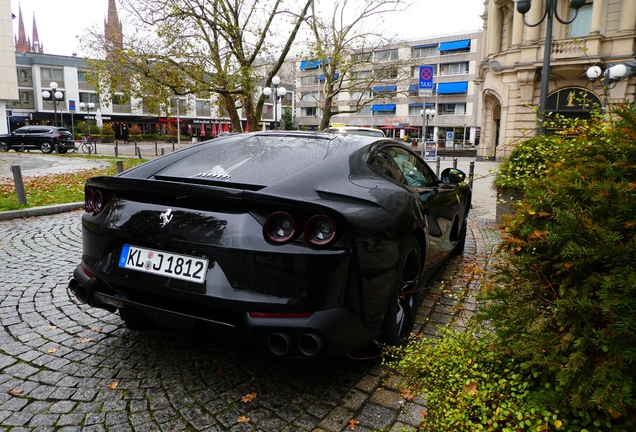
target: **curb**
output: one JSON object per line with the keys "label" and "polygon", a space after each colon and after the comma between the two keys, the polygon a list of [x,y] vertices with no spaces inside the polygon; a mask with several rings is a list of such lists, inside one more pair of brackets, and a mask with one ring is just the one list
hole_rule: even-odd
{"label": "curb", "polygon": [[0,212],[0,221],[4,221],[22,218],[50,215],[68,212],[84,208],[84,202],[76,202],[74,203],[62,204],[49,206],[29,208],[27,209],[17,210]]}

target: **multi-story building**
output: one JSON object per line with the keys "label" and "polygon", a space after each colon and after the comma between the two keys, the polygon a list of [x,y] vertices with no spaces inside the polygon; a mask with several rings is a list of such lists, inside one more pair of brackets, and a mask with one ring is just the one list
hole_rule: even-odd
{"label": "multi-story building", "polygon": [[10,0],[0,0],[0,134],[4,134],[8,132],[9,128],[8,118],[7,114],[12,114],[7,106],[7,103],[18,98],[17,85],[17,80],[15,72],[14,43],[12,32],[12,17]]}
{"label": "multi-story building", "polygon": [[[485,57],[479,68],[477,83],[482,96],[482,135],[477,157],[501,159],[508,155],[517,140],[532,134],[536,127],[537,109],[540,99],[540,87],[547,20],[535,28],[525,25],[512,0],[486,0],[483,18],[485,23]],[[565,25],[554,19],[550,61],[549,88],[546,111],[572,117],[589,117],[587,101],[604,102],[604,91],[587,78],[586,70],[595,64],[601,66],[633,60],[636,49],[636,0],[588,0],[572,23]],[[608,91],[608,102],[634,101],[636,78],[627,76]],[[534,0],[525,20],[530,24],[538,23],[544,15],[546,1]],[[575,11],[570,9],[569,1],[556,2],[558,15],[566,21],[574,16]]]}
{"label": "multi-story building", "polygon": [[[364,106],[355,112],[337,115],[331,118],[331,123],[339,123],[348,126],[368,126],[382,128],[390,137],[401,138],[405,136],[421,137],[424,121],[421,111],[425,108],[435,109],[437,113],[428,123],[427,139],[442,140],[449,132],[453,133],[455,142],[475,144],[479,143],[481,98],[474,83],[481,58],[482,32],[472,32],[424,39],[383,48],[379,51],[355,54],[360,60],[355,72],[357,79],[375,77],[373,86],[361,94],[354,92],[341,92],[336,101],[341,111],[356,111],[355,102],[360,99]],[[324,75],[319,62],[303,60],[297,62],[297,71],[295,75],[295,119],[300,128],[315,129],[319,126],[322,113],[320,104],[323,99],[322,86]],[[425,98],[419,96],[419,84],[420,66],[432,66],[434,73],[433,79],[435,84],[433,96]],[[384,92],[389,97],[382,97]]]}

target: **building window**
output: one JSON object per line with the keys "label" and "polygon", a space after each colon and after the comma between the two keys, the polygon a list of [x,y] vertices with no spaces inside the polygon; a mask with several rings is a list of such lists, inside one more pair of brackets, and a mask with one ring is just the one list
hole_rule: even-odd
{"label": "building window", "polygon": [[35,107],[33,94],[33,90],[19,90],[19,101],[7,101],[6,106],[11,109],[34,109]]}
{"label": "building window", "polygon": [[367,99],[372,97],[372,93],[369,91],[355,91],[351,93],[350,94],[350,99],[352,100],[356,100]]}
{"label": "building window", "polygon": [[378,51],[374,53],[374,61],[379,62],[389,61],[398,59],[398,49],[392,49],[390,50]]}
{"label": "building window", "polygon": [[467,74],[469,71],[469,62],[460,62],[458,63],[449,63],[440,65],[440,75],[443,76],[448,75]]}
{"label": "building window", "polygon": [[351,59],[353,63],[368,62],[370,62],[372,57],[372,53],[368,52],[370,53],[359,53],[353,54],[351,55]]}
{"label": "building window", "polygon": [[321,97],[322,93],[320,92],[309,92],[307,93],[301,94],[301,101],[306,102],[315,102],[323,99]]}
{"label": "building window", "polygon": [[356,81],[357,80],[364,80],[372,78],[373,73],[369,70],[364,70],[366,71],[358,71],[352,72],[351,76],[352,80]]}
{"label": "building window", "polygon": [[301,78],[301,85],[314,85],[318,84],[318,77],[315,75],[311,76],[306,76]]}
{"label": "building window", "polygon": [[[412,66],[411,69],[411,77],[419,79],[420,68],[419,64],[418,66]],[[433,69],[433,75],[436,76],[437,76],[438,66],[439,65],[430,65]]]}
{"label": "building window", "polygon": [[98,95],[94,93],[80,93],[79,98],[80,102],[90,103],[91,102],[97,104],[99,104],[99,95]]}
{"label": "building window", "polygon": [[41,82],[43,87],[48,87],[51,82],[56,82],[60,88],[64,88],[63,71],[62,69],[48,68],[40,68],[41,76]]}
{"label": "building window", "polygon": [[437,55],[438,51],[438,44],[434,44],[432,45],[411,47],[411,56],[414,58],[432,57]]}
{"label": "building window", "polygon": [[33,85],[33,81],[32,72],[31,68],[25,68],[19,67],[18,69],[17,67],[18,79],[18,85],[21,86],[28,87],[32,87]]}
{"label": "building window", "polygon": [[211,116],[211,109],[209,101],[205,100],[197,100],[196,103],[196,115],[199,116],[203,116],[207,117]]}
{"label": "building window", "polygon": [[[567,32],[567,36],[572,38],[588,36],[590,32],[592,16],[592,5],[591,4],[583,6],[579,9],[577,17],[573,22],[568,25]],[[573,19],[575,10],[571,9],[569,15],[569,19]]]}
{"label": "building window", "polygon": [[317,114],[317,108],[315,107],[305,107],[307,108],[302,108],[301,113],[302,116],[307,117],[312,116],[316,116]]}
{"label": "building window", "polygon": [[374,70],[374,78],[380,80],[386,80],[397,79],[398,75],[398,68],[396,67],[388,67],[390,68],[378,69]]}
{"label": "building window", "polygon": [[[355,105],[351,105],[349,108],[351,113],[354,115],[371,115],[371,107],[366,105],[365,106],[359,107]],[[359,111],[355,110],[359,109]]]}
{"label": "building window", "polygon": [[440,115],[466,115],[466,103],[439,103],[437,113]]}

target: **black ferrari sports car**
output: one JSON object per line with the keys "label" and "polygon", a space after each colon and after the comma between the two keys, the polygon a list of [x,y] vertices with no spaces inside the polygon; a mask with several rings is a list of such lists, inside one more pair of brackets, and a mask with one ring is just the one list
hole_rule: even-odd
{"label": "black ferrari sports car", "polygon": [[389,138],[302,132],[260,132],[228,136],[197,144],[146,163],[113,177],[93,177],[86,182],[82,258],[68,286],[78,299],[92,306],[118,312],[129,328],[143,330],[165,313],[234,329],[275,355],[293,358],[336,355],[362,348],[376,340],[393,345],[404,344],[413,328],[419,293],[424,289],[424,281],[447,256],[463,251],[471,193],[463,172],[449,167],[438,176],[413,150]]}

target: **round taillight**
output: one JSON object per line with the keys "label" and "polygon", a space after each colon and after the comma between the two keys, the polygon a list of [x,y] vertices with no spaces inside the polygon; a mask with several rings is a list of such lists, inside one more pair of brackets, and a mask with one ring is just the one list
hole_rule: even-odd
{"label": "round taillight", "polygon": [[85,193],[85,208],[86,212],[92,212],[93,210],[93,189],[91,188],[86,188]]}
{"label": "round taillight", "polygon": [[306,222],[304,234],[305,233],[306,240],[313,244],[322,246],[328,244],[333,241],[336,236],[336,225],[333,219],[325,215],[315,215]]}
{"label": "round taillight", "polygon": [[290,214],[283,212],[277,212],[270,215],[265,221],[263,229],[265,238],[273,242],[282,243],[291,239],[296,234],[296,223],[294,219]]}
{"label": "round taillight", "polygon": [[103,197],[102,193],[98,188],[93,194],[93,198],[92,205],[93,209],[96,214],[100,212],[102,210],[103,206]]}

